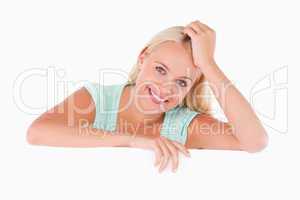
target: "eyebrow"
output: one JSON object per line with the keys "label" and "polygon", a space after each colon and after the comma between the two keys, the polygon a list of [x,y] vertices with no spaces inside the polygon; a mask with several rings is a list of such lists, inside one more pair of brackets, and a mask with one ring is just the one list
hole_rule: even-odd
{"label": "eyebrow", "polygon": [[[155,61],[155,62],[160,64],[164,66],[169,72],[170,70],[170,68],[166,65],[163,63],[159,61]],[[189,77],[185,76],[181,76],[178,78],[182,78],[189,79],[192,83],[192,79]]]}

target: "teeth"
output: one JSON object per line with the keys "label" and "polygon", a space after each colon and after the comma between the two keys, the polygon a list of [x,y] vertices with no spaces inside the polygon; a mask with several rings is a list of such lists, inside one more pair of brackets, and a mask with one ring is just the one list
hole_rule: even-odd
{"label": "teeth", "polygon": [[162,99],[152,92],[151,88],[150,91],[154,98],[161,102],[162,102],[166,101]]}

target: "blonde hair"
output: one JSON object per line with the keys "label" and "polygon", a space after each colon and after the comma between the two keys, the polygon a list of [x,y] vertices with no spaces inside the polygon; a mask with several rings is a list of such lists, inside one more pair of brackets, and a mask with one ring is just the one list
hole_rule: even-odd
{"label": "blonde hair", "polygon": [[[197,78],[195,82],[180,104],[180,106],[185,106],[194,111],[204,113],[211,114],[211,102],[210,100],[211,94],[208,87],[206,83],[205,77],[202,75]],[[163,42],[170,41],[183,42],[191,53],[192,51],[191,42],[190,38],[182,33],[184,26],[174,26],[163,30],[159,32],[151,38],[149,42],[144,46],[143,50],[147,50],[150,53],[158,45]],[[137,61],[132,68],[129,74],[129,78],[126,84],[134,85],[139,73],[138,60]]]}

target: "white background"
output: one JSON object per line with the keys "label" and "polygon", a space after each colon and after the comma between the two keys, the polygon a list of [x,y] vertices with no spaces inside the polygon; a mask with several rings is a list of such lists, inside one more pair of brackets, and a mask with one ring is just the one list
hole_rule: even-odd
{"label": "white background", "polygon": [[[297,117],[299,90],[295,89],[300,65],[296,57],[299,45],[299,6],[290,1],[161,1],[17,1],[0,1],[0,34],[1,102],[0,177],[0,199],[141,199],[155,199],[159,198],[178,199],[299,199],[299,160],[299,133],[295,121]],[[157,32],[170,26],[185,25],[194,20],[199,20],[207,24],[217,32],[217,38],[215,58],[220,67],[249,101],[257,90],[253,105],[269,134],[270,140],[269,146],[262,152],[254,154],[235,151],[191,150],[192,159],[181,157],[179,169],[175,174],[170,171],[170,165],[161,175],[153,165],[154,157],[152,152],[138,149],[116,148],[62,148],[29,146],[25,141],[26,129],[35,118],[49,107],[64,99],[65,95],[55,95],[47,90],[47,76],[30,76],[15,91],[13,87],[24,74],[34,69],[44,73],[49,70],[60,76],[55,81],[66,82],[85,80],[97,81],[99,77],[99,70],[105,68],[129,71],[143,45]],[[104,81],[108,83],[124,82],[118,77],[112,77]],[[73,92],[77,88],[71,88],[66,94]],[[215,114],[222,118],[222,110]]]}

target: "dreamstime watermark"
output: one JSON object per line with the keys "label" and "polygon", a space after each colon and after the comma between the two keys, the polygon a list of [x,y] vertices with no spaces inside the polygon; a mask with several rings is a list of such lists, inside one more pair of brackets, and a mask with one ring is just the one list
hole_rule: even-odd
{"label": "dreamstime watermark", "polygon": [[[76,96],[70,95],[70,91],[74,91],[81,86],[91,86],[91,82],[87,80],[73,81],[67,81],[66,78],[67,71],[61,68],[49,67],[45,68],[30,68],[18,74],[13,84],[13,100],[17,108],[22,112],[29,114],[38,115],[47,110],[49,113],[54,112],[62,114],[67,114],[68,118],[68,125],[75,125],[75,113],[86,114],[92,112],[92,106],[82,107],[76,105]],[[263,124],[280,133],[287,133],[288,129],[288,65],[277,69],[267,74],[261,79],[254,82],[251,88],[250,93],[249,102],[261,120]],[[36,78],[41,78],[45,79],[46,102],[43,107],[38,107],[28,104],[24,100],[23,87],[28,79],[33,79]],[[128,80],[128,73],[120,69],[106,67],[98,70],[98,81],[96,84],[100,87],[90,88],[93,92],[98,93],[104,90],[106,80],[116,76],[122,79]],[[170,81],[164,81],[163,87],[168,88],[172,91],[168,97],[176,99],[180,101],[185,93],[179,86]],[[204,81],[205,86],[215,91],[215,96],[224,95],[232,83],[222,83],[222,90],[218,90],[221,85],[215,86]],[[144,101],[135,101],[131,95],[130,99],[124,107],[119,107],[120,111],[124,110],[133,101],[135,102],[138,109],[146,114],[152,114],[156,111],[146,110],[139,103]],[[99,95],[99,109],[96,110],[106,114],[112,114],[118,112],[118,110],[106,110],[103,96]],[[258,105],[269,106],[271,102],[273,106],[270,114],[266,114],[264,110]],[[145,84],[151,84],[159,91],[160,88],[150,81],[144,81],[136,90],[142,89]],[[68,97],[69,99],[67,105],[62,104],[54,110],[54,106]],[[149,98],[149,95],[137,93],[137,95],[133,97],[138,99]],[[191,100],[196,101],[200,98],[212,98],[209,96],[197,96]],[[162,111],[166,109],[162,103],[159,108]],[[36,98],[40,94],[33,88]],[[226,98],[220,103],[226,105]],[[271,98],[267,99],[264,95],[271,95]],[[113,96],[110,98],[118,98],[118,96]],[[189,75],[191,72],[187,72]]]}

